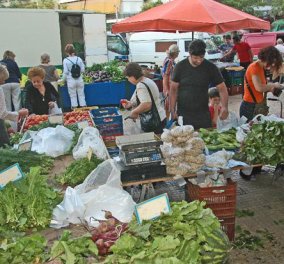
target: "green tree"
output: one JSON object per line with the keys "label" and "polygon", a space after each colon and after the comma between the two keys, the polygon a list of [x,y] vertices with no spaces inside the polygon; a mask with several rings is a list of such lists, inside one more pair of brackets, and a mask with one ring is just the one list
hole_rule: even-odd
{"label": "green tree", "polygon": [[143,4],[141,12],[145,11],[152,8],[160,5],[164,3],[160,0],[158,0],[154,2],[150,0],[146,0],[148,1],[144,1],[146,2]]}
{"label": "green tree", "polygon": [[258,14],[254,11],[254,7],[257,7],[267,5],[261,0],[253,0],[255,1],[247,0],[237,0],[239,1],[231,0],[220,0],[219,2],[223,3],[224,4],[232,7],[242,11],[253,15],[257,15]]}
{"label": "green tree", "polygon": [[[7,5],[7,1],[3,0],[0,0],[0,7],[19,8],[26,8],[45,9],[51,9],[58,8],[62,7],[57,4],[57,0],[11,0],[9,1],[10,5]],[[65,7],[63,6],[62,6],[63,8]]]}

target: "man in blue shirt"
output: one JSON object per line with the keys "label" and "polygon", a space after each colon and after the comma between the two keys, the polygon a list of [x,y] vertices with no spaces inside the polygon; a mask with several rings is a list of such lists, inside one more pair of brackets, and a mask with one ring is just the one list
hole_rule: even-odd
{"label": "man in blue shirt", "polygon": [[[231,41],[231,35],[227,34],[229,35],[224,35],[223,38],[224,43],[219,46],[218,49],[222,52],[223,56],[232,49],[233,45],[234,46],[232,42]],[[233,62],[234,60],[235,53],[232,54],[222,59],[223,62]]]}

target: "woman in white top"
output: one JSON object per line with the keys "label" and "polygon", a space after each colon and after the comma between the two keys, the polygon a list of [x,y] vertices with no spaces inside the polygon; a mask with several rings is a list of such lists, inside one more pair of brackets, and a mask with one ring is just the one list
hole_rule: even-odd
{"label": "woman in white top", "polygon": [[143,76],[142,68],[136,63],[130,63],[125,67],[124,73],[130,83],[136,85],[136,89],[130,101],[124,100],[123,107],[127,109],[132,108],[130,116],[134,120],[138,118],[140,114],[151,110],[152,106],[152,102],[150,94],[147,88],[147,86],[150,90],[156,107],[158,111],[161,122],[161,124],[154,132],[157,134],[161,134],[166,124],[166,114],[165,110],[160,101],[158,88],[154,81],[148,78]]}
{"label": "woman in white top", "polygon": [[[20,112],[11,112],[7,110],[5,100],[5,96],[3,91],[1,87],[0,88],[0,146],[2,146],[9,143],[9,140],[7,132],[5,127],[4,120],[17,121],[19,117],[24,117],[28,115],[28,110],[26,109],[22,109],[18,111]],[[8,71],[5,66],[4,66],[0,64],[0,85],[4,83],[7,78],[8,80],[9,75]]]}
{"label": "woman in white top", "polygon": [[[86,105],[84,90],[84,83],[83,79],[81,75],[85,70],[85,66],[81,58],[75,55],[75,49],[73,45],[71,44],[67,44],[65,48],[65,51],[68,56],[63,61],[63,79],[67,81],[68,92],[70,97],[71,103],[71,107],[74,108],[78,107],[77,94],[78,96],[79,104],[81,107],[85,107]],[[78,75],[79,76],[74,77],[73,70],[71,69],[75,68],[75,64],[76,65],[80,67],[80,71]]]}

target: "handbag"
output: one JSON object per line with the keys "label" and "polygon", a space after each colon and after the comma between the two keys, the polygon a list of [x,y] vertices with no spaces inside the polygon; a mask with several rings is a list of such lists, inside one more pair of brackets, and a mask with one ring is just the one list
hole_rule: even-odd
{"label": "handbag", "polygon": [[[160,126],[161,128],[161,122],[159,114],[154,100],[153,96],[149,87],[146,83],[142,82],[140,82],[144,84],[148,91],[150,95],[152,104],[151,108],[149,111],[141,113],[139,115],[141,125],[141,129],[145,132],[155,132]],[[136,93],[136,97],[137,103],[138,106],[140,103],[140,101],[137,95],[137,91]]]}
{"label": "handbag", "polygon": [[247,80],[246,76],[245,75],[245,79],[247,87],[253,100],[255,104],[253,115],[253,117],[257,116],[257,115],[261,114],[265,116],[268,115],[269,111],[269,107],[267,105],[267,101],[266,96],[267,98],[267,94],[265,91],[263,101],[259,103],[258,104],[252,90]]}

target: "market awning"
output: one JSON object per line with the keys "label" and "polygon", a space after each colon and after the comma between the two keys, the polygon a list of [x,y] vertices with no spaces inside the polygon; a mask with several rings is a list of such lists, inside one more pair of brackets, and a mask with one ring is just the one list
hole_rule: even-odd
{"label": "market awning", "polygon": [[126,19],[113,25],[112,28],[112,33],[129,32],[155,31],[174,32],[191,32],[189,31],[206,32],[215,34],[244,29],[257,29],[270,30],[270,23],[256,17],[220,3],[213,0],[174,0],[146,11]]}
{"label": "market awning", "polygon": [[66,4],[68,10],[81,10],[94,11],[96,12],[109,14],[114,13],[119,9],[121,2],[121,0],[106,0],[108,1],[102,0],[88,0],[84,1],[79,1],[68,3]]}

